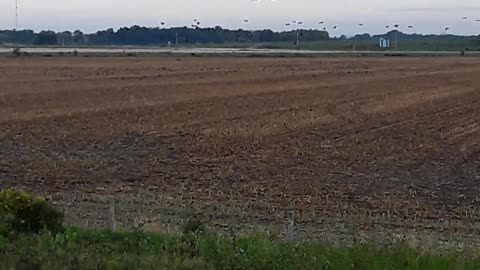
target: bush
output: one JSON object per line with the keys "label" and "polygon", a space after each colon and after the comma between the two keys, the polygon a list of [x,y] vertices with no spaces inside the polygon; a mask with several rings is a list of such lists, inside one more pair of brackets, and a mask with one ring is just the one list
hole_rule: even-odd
{"label": "bush", "polygon": [[182,231],[184,235],[195,234],[202,234],[206,232],[206,227],[205,225],[198,217],[194,216],[187,220],[185,224],[183,226]]}
{"label": "bush", "polygon": [[199,243],[201,238],[205,236],[207,231],[204,223],[198,218],[198,217],[194,216],[189,219],[186,222],[183,226],[181,239],[183,246],[183,252],[187,254],[192,257],[195,257],[199,255]]}
{"label": "bush", "polygon": [[24,233],[38,233],[43,230],[47,230],[56,233],[61,230],[63,221],[63,214],[52,207],[44,198],[34,197],[26,193],[11,190],[7,190],[0,192],[0,234],[3,234],[11,232]]}
{"label": "bush", "polygon": [[0,236],[0,251],[1,253],[4,249],[5,244],[6,245],[8,239],[5,237],[1,235]]}
{"label": "bush", "polygon": [[12,53],[14,56],[19,57],[21,55],[21,51],[20,48],[14,48],[12,52]]}

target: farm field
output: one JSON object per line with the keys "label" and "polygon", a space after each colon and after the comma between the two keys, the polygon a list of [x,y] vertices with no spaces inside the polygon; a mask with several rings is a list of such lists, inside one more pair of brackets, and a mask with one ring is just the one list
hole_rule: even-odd
{"label": "farm field", "polygon": [[51,196],[52,200],[68,208],[67,217],[70,222],[84,226],[101,226],[104,219],[95,205],[102,205],[109,196],[115,196],[120,209],[125,212],[123,226],[127,227],[131,215],[144,217],[147,228],[157,230],[173,227],[191,212],[202,215],[210,226],[222,229],[246,230],[260,227],[282,231],[285,209],[295,209],[299,236],[329,240],[386,238],[386,234],[401,237],[412,234],[437,241],[469,239],[470,243],[479,244],[480,197],[480,59],[470,58],[198,58],[118,58],[1,58],[0,63],[0,177],[3,187],[20,186],[30,191]]}

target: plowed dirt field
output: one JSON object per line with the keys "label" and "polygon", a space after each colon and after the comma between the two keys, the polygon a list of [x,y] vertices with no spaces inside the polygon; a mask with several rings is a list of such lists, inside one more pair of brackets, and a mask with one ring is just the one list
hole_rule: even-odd
{"label": "plowed dirt field", "polygon": [[[303,229],[308,231],[327,219],[358,219],[363,227],[382,223],[384,227],[420,226],[424,228],[445,223],[479,224],[480,215],[480,58],[406,58],[398,59],[376,58],[189,58],[60,58],[0,59],[0,178],[4,186],[19,185],[39,193],[56,194],[67,190],[87,194],[114,194],[122,197],[131,194],[156,194],[180,209],[186,205],[208,215],[218,226],[234,219],[236,224],[249,223],[256,225],[283,224],[283,209],[296,209]],[[230,209],[233,214],[220,216],[220,209]]]}

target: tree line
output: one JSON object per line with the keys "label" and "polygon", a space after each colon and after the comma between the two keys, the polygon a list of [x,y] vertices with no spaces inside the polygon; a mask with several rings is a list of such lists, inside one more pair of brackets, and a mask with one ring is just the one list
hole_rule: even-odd
{"label": "tree line", "polygon": [[10,30],[0,30],[0,43],[9,44],[42,45],[145,45],[176,45],[219,43],[280,42],[296,42],[298,34],[303,41],[314,41],[327,40],[330,38],[328,32],[317,30],[304,30],[277,32],[270,30],[256,30],[252,31],[240,29],[236,30],[223,29],[219,26],[212,28],[189,28],[185,27],[179,28],[148,28],[135,25],[131,27],[123,27],[117,30],[109,29],[90,34],[86,34],[79,30],[73,32],[67,31],[62,32],[44,31],[37,33],[31,30],[22,30],[18,31]]}
{"label": "tree line", "polygon": [[116,30],[112,28],[89,34],[84,33],[80,30],[59,32],[49,31],[42,31],[37,33],[31,30],[0,30],[0,44],[39,45],[77,46],[100,45],[156,45],[160,46],[189,45],[215,43],[252,43],[285,42],[309,41],[344,40],[359,40],[376,42],[381,36],[400,41],[430,41],[434,40],[457,41],[476,40],[480,42],[480,36],[431,35],[409,34],[394,30],[382,35],[359,34],[349,38],[345,36],[337,37],[330,37],[328,31],[302,29],[278,32],[270,30],[256,30],[252,31],[240,29],[236,30],[224,29],[219,26],[211,28],[189,28],[185,27],[171,28],[149,28],[135,25],[131,27],[123,27]]}

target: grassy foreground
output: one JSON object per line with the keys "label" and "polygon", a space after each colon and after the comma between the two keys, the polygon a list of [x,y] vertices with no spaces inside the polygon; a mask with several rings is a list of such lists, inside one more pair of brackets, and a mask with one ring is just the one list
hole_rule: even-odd
{"label": "grassy foreground", "polygon": [[131,233],[114,233],[103,231],[86,231],[75,229],[68,229],[54,236],[50,233],[32,234],[22,234],[0,237],[0,269],[428,269],[480,269],[480,258],[464,258],[460,253],[446,256],[425,254],[400,245],[396,247],[384,248],[373,246],[339,247],[326,246],[317,244],[289,243],[264,235],[238,237],[207,233],[171,234]]}

